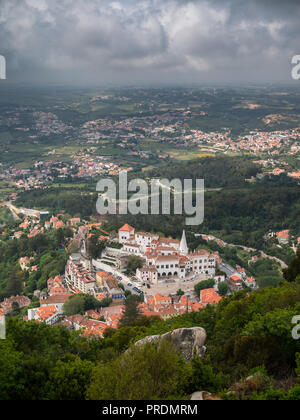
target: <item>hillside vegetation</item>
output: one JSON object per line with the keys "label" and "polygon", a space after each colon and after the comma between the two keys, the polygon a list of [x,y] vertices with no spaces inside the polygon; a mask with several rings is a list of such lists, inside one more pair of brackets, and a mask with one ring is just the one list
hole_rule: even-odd
{"label": "hillside vegetation", "polygon": [[[215,307],[209,306],[197,313],[188,314],[165,321],[144,318],[141,314],[133,318],[127,317],[118,330],[107,330],[104,339],[87,339],[79,336],[79,332],[70,332],[63,328],[21,321],[13,317],[7,319],[7,340],[0,340],[0,398],[5,399],[67,399],[72,400],[91,399],[95,400],[116,399],[187,399],[192,392],[204,390],[218,395],[224,399],[300,399],[300,385],[297,378],[300,372],[300,341],[292,338],[292,318],[300,314],[300,251],[284,274],[288,282],[284,281],[276,288],[266,288],[250,294],[244,291],[223,300]],[[150,345],[125,352],[133,343],[149,335],[159,334],[179,328],[200,326],[206,329],[208,335],[206,356],[203,360],[197,357],[186,363],[170,344],[158,346]]]}

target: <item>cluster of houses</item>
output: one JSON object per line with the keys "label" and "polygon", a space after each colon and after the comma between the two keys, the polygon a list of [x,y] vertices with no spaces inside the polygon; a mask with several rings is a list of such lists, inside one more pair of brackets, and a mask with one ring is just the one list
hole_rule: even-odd
{"label": "cluster of houses", "polygon": [[105,271],[96,271],[89,259],[85,258],[80,254],[72,254],[67,262],[65,272],[65,279],[69,287],[73,292],[89,294],[93,295],[96,299],[101,300],[105,298],[111,298],[114,304],[123,303],[125,296],[124,291],[119,287],[117,279],[113,276]]}
{"label": "cluster of houses", "polygon": [[230,288],[234,291],[238,291],[243,290],[244,286],[245,285],[250,288],[252,289],[256,289],[257,287],[256,279],[253,277],[248,277],[244,271],[242,272],[231,275],[227,281]]}
{"label": "cluster of houses", "polygon": [[293,129],[287,130],[265,132],[252,131],[248,135],[239,137],[235,140],[232,139],[230,132],[213,132],[207,133],[200,130],[191,130],[191,133],[185,136],[184,140],[194,143],[199,144],[203,143],[209,145],[214,149],[226,152],[232,151],[235,152],[243,150],[253,154],[268,153],[275,156],[280,154],[282,150],[291,155],[299,153],[299,140],[300,134],[299,129]]}
{"label": "cluster of houses", "polygon": [[48,220],[49,212],[43,212],[35,210],[27,209],[17,209],[19,215],[21,214],[25,216],[24,220],[19,224],[19,230],[14,233],[14,238],[18,239],[25,234],[26,234],[28,238],[32,238],[47,231],[51,229],[59,229],[67,226],[75,229],[80,224],[81,220],[80,218],[72,218],[68,220],[65,225],[62,219],[63,215],[53,216]]}
{"label": "cluster of houses", "polygon": [[34,295],[39,298],[40,303],[40,307],[36,308],[29,309],[28,312],[27,320],[34,320],[37,322],[44,322],[50,325],[57,323],[61,318],[63,314],[63,306],[68,300],[72,294],[68,289],[65,281],[61,276],[57,276],[54,278],[49,278],[47,282],[47,292],[35,291]]}
{"label": "cluster of houses", "polygon": [[237,140],[237,146],[239,150],[246,150],[253,153],[269,152],[272,154],[279,154],[281,149],[284,148],[289,154],[293,154],[297,153],[299,145],[298,142],[300,134],[298,129],[293,129],[289,130],[284,130],[269,132],[259,132],[253,131],[248,135],[239,137]]}
{"label": "cluster of houses", "polygon": [[[184,231],[181,241],[167,238],[161,238],[157,235],[148,233],[136,232],[134,228],[126,224],[118,232],[119,243],[123,245],[122,251],[131,255],[136,255],[141,257],[145,262],[144,266],[136,271],[136,277],[142,284],[147,283],[156,285],[170,279],[181,279],[193,278],[200,274],[204,274],[215,280],[216,286],[221,282],[226,281],[231,290],[236,291],[241,290],[246,286],[252,289],[257,289],[257,284],[255,278],[247,276],[246,270],[238,265],[234,270],[231,266],[227,276],[215,276],[216,268],[222,264],[222,259],[218,252],[211,253],[203,248],[190,254],[187,244],[185,233]],[[213,236],[200,234],[199,236],[208,241],[215,240],[222,246],[226,244]]]}
{"label": "cluster of houses", "polygon": [[117,164],[108,160],[108,157],[98,156],[93,155],[94,151],[89,152],[84,151],[79,153],[75,156],[73,156],[74,162],[78,171],[75,176],[79,178],[89,178],[101,175],[108,175],[112,176],[117,175],[122,171],[130,171],[134,168],[122,168]]}
{"label": "cluster of houses", "polygon": [[[136,271],[137,282],[155,286],[166,283],[168,280],[177,281],[196,278],[198,274],[203,274],[215,281],[214,287],[200,291],[200,295],[196,297],[189,296],[167,295],[157,293],[153,295],[144,293],[144,302],[139,304],[139,309],[142,314],[148,317],[156,316],[164,320],[189,312],[198,311],[208,305],[216,305],[222,298],[218,293],[218,285],[226,280],[231,290],[241,290],[245,285],[253,289],[257,287],[255,279],[248,277],[244,268],[237,266],[230,275],[216,275],[217,265],[222,266],[222,260],[218,253],[211,253],[204,249],[194,252],[190,252],[187,243],[185,232],[183,232],[181,240],[169,238],[162,238],[158,235],[144,232],[136,232],[134,228],[126,224],[118,230],[118,239],[119,247],[115,249],[120,259],[133,255],[141,257],[144,262],[144,266]],[[41,302],[39,308],[29,308],[26,320],[33,320],[37,322],[44,322],[51,325],[61,322],[68,328],[83,331],[83,335],[88,336],[103,337],[104,331],[108,328],[117,328],[124,311],[125,293],[120,284],[121,277],[99,268],[94,260],[89,259],[82,247],[83,243],[86,247],[87,240],[91,235],[90,230],[93,226],[100,229],[101,224],[82,224],[79,218],[69,219],[67,223],[81,239],[80,252],[71,254],[65,268],[65,275],[49,279],[47,283],[47,292],[34,292]],[[82,315],[76,315],[69,317],[64,317],[63,306],[72,295],[78,293],[90,294],[100,301],[108,297],[113,301],[110,306],[97,311],[91,310]],[[19,260],[21,268],[25,271],[32,270],[32,259],[25,257]],[[52,217],[49,222],[51,228],[56,228],[60,217]],[[19,307],[28,306],[30,302],[19,303]],[[118,270],[122,271],[119,265]]]}
{"label": "cluster of houses", "polygon": [[170,318],[187,313],[196,312],[208,305],[214,305],[220,302],[221,298],[215,290],[214,288],[211,288],[200,291],[200,300],[192,299],[185,295],[181,296],[173,295],[175,296],[165,296],[161,294],[156,294],[153,296],[146,296],[145,301],[139,305],[140,312],[145,316],[149,317],[156,316],[164,320],[170,319]]}
{"label": "cluster of houses", "polygon": [[[64,305],[75,292],[69,289],[67,283],[64,278],[59,275],[54,278],[49,278],[47,282],[47,293],[36,291],[35,296],[39,297],[40,306],[36,308],[32,308],[28,309],[25,321],[34,321],[38,323],[43,322],[49,325],[53,325],[59,322],[63,325],[70,329],[77,330],[83,330],[83,336],[90,336],[103,337],[103,332],[108,328],[117,328],[120,320],[123,315],[124,307],[124,295],[110,307],[104,308],[99,311],[90,310],[86,311],[84,315],[77,315],[66,317],[63,310]],[[100,293],[95,297],[101,300],[109,295],[105,293]],[[101,277],[106,285],[106,280],[103,272]],[[25,302],[23,306],[29,306],[30,300]],[[112,281],[112,279],[107,279],[107,281]]]}

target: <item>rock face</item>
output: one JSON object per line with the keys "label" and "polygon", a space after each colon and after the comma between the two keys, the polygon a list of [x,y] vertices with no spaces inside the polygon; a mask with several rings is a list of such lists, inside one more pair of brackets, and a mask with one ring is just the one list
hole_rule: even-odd
{"label": "rock face", "polygon": [[201,401],[221,401],[221,398],[217,397],[219,396],[216,396],[204,391],[205,392],[196,392],[192,394],[190,400]]}
{"label": "rock face", "polygon": [[199,327],[192,328],[183,328],[172,331],[162,335],[149,336],[135,343],[136,346],[141,346],[147,343],[153,344],[161,341],[162,340],[167,340],[171,341],[180,352],[183,358],[188,361],[191,360],[194,355],[195,354],[203,357],[205,353],[206,349],[204,345],[206,340],[206,332],[203,328]]}
{"label": "rock face", "polygon": [[204,399],[204,392],[196,392],[192,394],[190,400],[201,401],[205,400]]}

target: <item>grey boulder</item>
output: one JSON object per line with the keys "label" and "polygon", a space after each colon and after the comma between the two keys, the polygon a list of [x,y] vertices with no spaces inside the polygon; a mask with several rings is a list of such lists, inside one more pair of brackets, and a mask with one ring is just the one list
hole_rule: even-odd
{"label": "grey boulder", "polygon": [[206,349],[204,345],[206,340],[206,332],[203,328],[199,327],[195,327],[191,328],[181,328],[167,333],[162,335],[149,336],[135,343],[136,346],[142,346],[148,343],[153,344],[159,343],[162,340],[167,340],[171,341],[178,350],[183,358],[188,361],[192,359],[194,355],[204,356]]}

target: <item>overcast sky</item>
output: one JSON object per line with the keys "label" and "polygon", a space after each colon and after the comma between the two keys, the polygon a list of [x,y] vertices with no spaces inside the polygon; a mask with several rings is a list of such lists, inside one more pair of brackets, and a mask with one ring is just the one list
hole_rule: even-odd
{"label": "overcast sky", "polygon": [[291,57],[300,53],[300,0],[121,0],[117,1],[105,0],[0,0],[0,55],[6,56],[8,80],[22,82],[97,84],[109,83],[122,84],[190,83],[275,82],[291,82]]}

